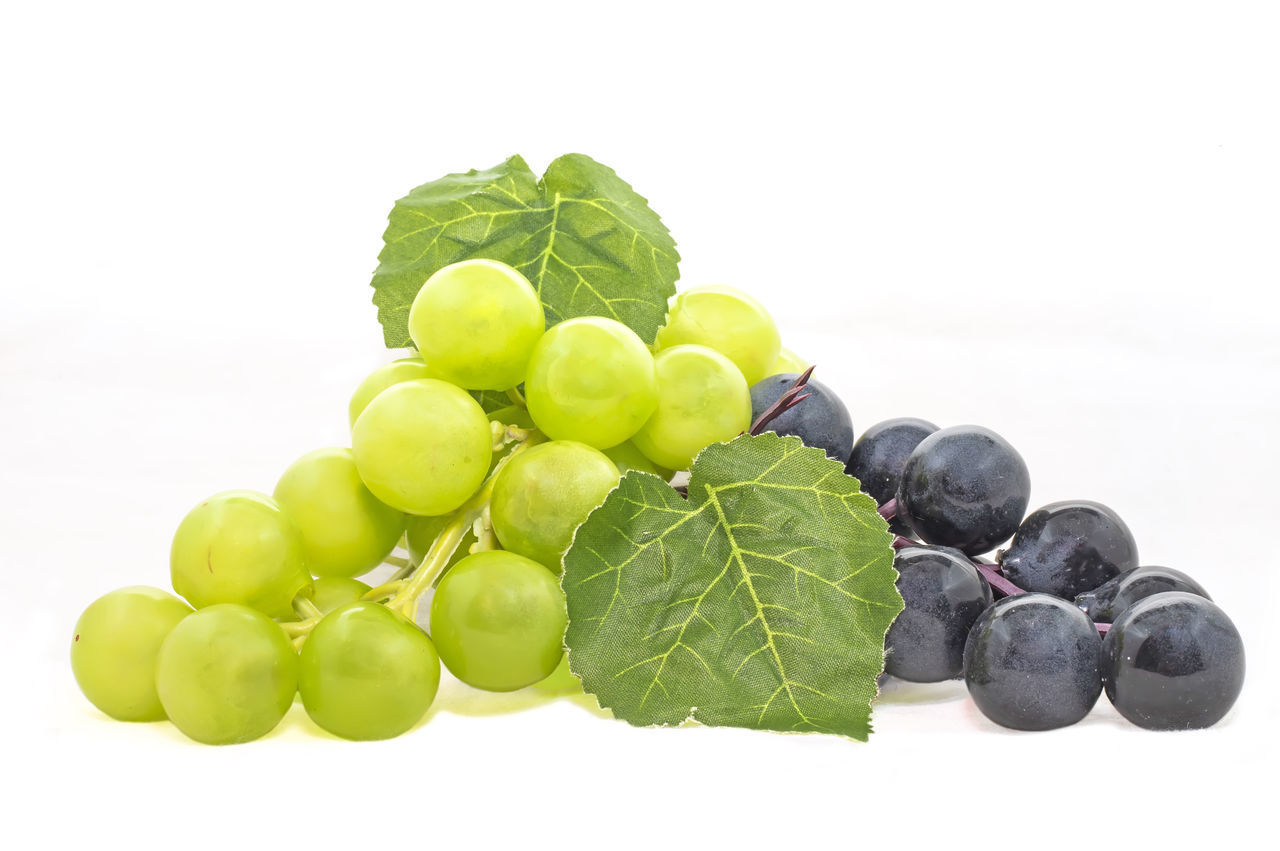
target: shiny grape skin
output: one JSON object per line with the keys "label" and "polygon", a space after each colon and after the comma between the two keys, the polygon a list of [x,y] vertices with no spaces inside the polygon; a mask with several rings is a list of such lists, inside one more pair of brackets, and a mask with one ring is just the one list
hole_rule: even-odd
{"label": "shiny grape skin", "polygon": [[1002,598],[986,610],[971,629],[964,652],[964,669],[967,688],[978,707],[989,719],[1008,728],[1033,731],[1054,729],[1071,725],[1085,717],[1096,702],[1103,688],[1099,666],[1100,643],[1096,627],[1083,612],[1059,598],[1039,592]]}
{"label": "shiny grape skin", "polygon": [[[851,419],[846,406],[832,390],[822,383],[810,378],[801,393],[809,396],[770,422],[766,428],[780,435],[798,436],[808,446],[823,449],[830,457],[843,463],[847,461],[852,450],[854,435]],[[764,378],[752,385],[750,391],[753,422],[780,397],[798,377],[799,373],[783,373]]]}
{"label": "shiny grape skin", "polygon": [[1005,577],[1024,590],[1049,593],[1072,601],[1077,595],[1098,587],[1125,571],[1138,566],[1137,544],[1124,521],[1111,509],[1099,503],[1083,500],[1052,502],[1028,515],[1017,530],[1009,546],[998,559]]}
{"label": "shiny grape skin", "polygon": [[931,544],[954,547],[971,556],[986,552],[1009,538],[1017,530],[1029,503],[1030,479],[1026,464],[1014,448],[998,434],[979,426],[961,425],[942,429],[925,438],[908,457],[897,494],[898,514],[921,540]]}
{"label": "shiny grape skin", "polygon": [[915,682],[941,682],[962,675],[964,646],[971,626],[992,602],[992,591],[970,561],[956,550],[923,546],[902,548],[895,553],[894,566],[900,572],[896,584],[906,606],[887,632],[885,672],[902,679]]}
{"label": "shiny grape skin", "polygon": [[[846,464],[846,473],[858,479],[862,490],[874,498],[878,505],[883,505],[896,497],[903,469],[910,454],[922,440],[938,430],[938,426],[921,419],[904,417],[886,420],[871,426],[856,441]],[[895,516],[890,522],[890,528],[897,534],[906,535],[911,532],[905,521]]]}
{"label": "shiny grape skin", "polygon": [[1240,634],[1229,618],[1215,603],[1191,593],[1176,591],[1156,594],[1131,605],[1114,623],[1102,645],[1102,674],[1108,698],[1120,714],[1138,726],[1159,730],[1197,729],[1212,726],[1228,713],[1242,689],[1245,670],[1244,648]]}
{"label": "shiny grape skin", "polygon": [[1112,623],[1131,606],[1138,601],[1158,593],[1173,591],[1187,592],[1209,599],[1213,599],[1202,586],[1188,575],[1175,569],[1158,566],[1143,566],[1126,571],[1098,587],[1075,596],[1075,604],[1096,622]]}

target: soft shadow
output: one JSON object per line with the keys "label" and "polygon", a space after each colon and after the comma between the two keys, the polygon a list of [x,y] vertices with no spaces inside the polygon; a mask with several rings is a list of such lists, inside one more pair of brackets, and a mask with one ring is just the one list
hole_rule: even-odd
{"label": "soft shadow", "polygon": [[445,712],[466,717],[484,717],[518,713],[535,709],[560,701],[566,702],[600,718],[613,719],[613,714],[600,708],[595,697],[582,691],[557,691],[540,689],[533,686],[510,692],[490,692],[468,686],[456,680],[441,683],[440,691],[427,714],[421,723],[426,723],[439,712]]}
{"label": "soft shadow", "polygon": [[963,678],[936,683],[914,683],[886,675],[881,684],[880,692],[874,702],[887,705],[919,705],[949,703],[967,698],[968,694]]}
{"label": "soft shadow", "polygon": [[493,692],[476,689],[456,681],[442,682],[440,691],[432,705],[431,715],[438,711],[470,717],[481,717],[517,713],[540,707],[557,700],[559,696],[531,687],[509,692]]}
{"label": "soft shadow", "polygon": [[596,698],[584,692],[579,692],[575,694],[559,695],[558,698],[573,704],[597,717],[609,720],[615,719],[613,713],[600,707]]}

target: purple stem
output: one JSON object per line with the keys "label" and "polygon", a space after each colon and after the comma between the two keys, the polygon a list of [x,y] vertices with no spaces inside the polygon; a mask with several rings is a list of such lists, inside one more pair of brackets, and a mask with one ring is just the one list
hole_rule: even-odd
{"label": "purple stem", "polygon": [[[1005,577],[998,566],[984,563],[969,557],[969,560],[991,587],[999,591],[1006,596],[1013,596],[1027,593]],[[921,546],[920,542],[896,534],[891,546],[896,550],[914,546]],[[897,504],[896,499],[891,499],[877,509],[881,516],[888,520],[896,514]],[[1101,636],[1105,636],[1111,627],[1111,623],[1095,622],[1095,626]]]}
{"label": "purple stem", "polygon": [[759,435],[764,431],[767,425],[787,410],[809,397],[810,394],[799,395],[813,372],[815,366],[811,366],[800,374],[775,402],[761,414],[748,430],[750,435]]}
{"label": "purple stem", "polygon": [[992,588],[999,590],[1006,596],[1015,596],[1026,592],[1014,584],[1000,573],[994,566],[972,560],[971,562]]}
{"label": "purple stem", "polygon": [[882,518],[888,521],[894,519],[897,513],[898,504],[896,497],[889,500],[878,508],[878,512]]}

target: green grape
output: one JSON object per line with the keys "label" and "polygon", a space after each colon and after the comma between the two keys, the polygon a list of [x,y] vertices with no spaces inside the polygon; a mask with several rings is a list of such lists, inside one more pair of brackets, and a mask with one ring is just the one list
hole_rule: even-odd
{"label": "green grape", "polygon": [[399,383],[379,394],[358,418],[352,432],[352,450],[361,477],[377,499],[402,511],[420,515],[441,515],[455,510],[479,488],[487,473],[492,457],[492,439],[489,422],[480,405],[462,389],[437,379],[418,379]]}
{"label": "green grape", "polygon": [[633,439],[601,451],[615,464],[621,474],[634,470],[654,474],[668,480],[674,475],[674,471],[657,465],[640,451],[635,444]]}
{"label": "green grape", "polygon": [[560,572],[562,555],[570,544],[575,530],[618,482],[619,474],[612,461],[600,451],[575,441],[554,441],[534,446],[513,457],[497,476],[490,505],[490,513],[494,531],[503,548],[539,562],[552,571]]}
{"label": "green grape", "polygon": [[332,734],[354,740],[390,739],[408,730],[422,718],[437,693],[441,662],[428,635],[409,620],[374,602],[356,602],[335,610],[320,621],[308,637],[300,654],[298,687],[306,711],[315,723]]}
{"label": "green grape", "polygon": [[541,430],[553,439],[574,440],[602,449],[624,442],[640,428],[657,406],[657,380],[651,352],[634,332],[620,322],[599,317],[579,317],[559,323],[547,331],[537,345],[530,360],[525,389],[528,410]]}
{"label": "green grape", "polygon": [[174,589],[197,609],[219,603],[236,603],[252,607],[272,617],[291,617],[293,598],[311,587],[311,577],[307,569],[302,538],[298,530],[273,499],[258,492],[241,490],[219,493],[207,499],[188,513],[175,532],[170,555],[171,579]]}
{"label": "green grape", "polygon": [[659,382],[659,404],[654,414],[632,439],[638,449],[655,463],[676,469],[688,469],[694,456],[709,444],[730,439],[750,427],[752,408],[749,388],[741,372],[727,357],[707,347],[698,345],[682,345],[662,350],[655,357]]}
{"label": "green grape", "polygon": [[543,680],[554,671],[563,654],[563,637],[567,622],[565,599],[554,575],[536,562],[509,551],[486,551],[466,557],[444,576],[432,599],[429,630],[442,661],[457,678],[473,687],[493,691],[512,691]]}
{"label": "green grape", "polygon": [[234,604],[220,604],[207,607],[183,619],[166,637],[159,652],[155,686],[168,717],[188,737],[206,744],[230,744],[254,740],[273,730],[292,704],[297,685],[297,655],[282,628],[257,610]]}
{"label": "green grape", "polygon": [[160,646],[171,629],[193,611],[185,602],[162,590],[145,586],[132,586],[110,592],[90,604],[76,623],[71,650],[71,665],[77,683],[90,702],[105,714],[122,721],[155,721],[166,717],[155,687],[156,662]]}
{"label": "green grape", "polygon": [[485,259],[473,259],[450,264],[433,273],[418,291],[408,315],[408,330],[432,376],[471,390],[507,390],[523,382],[530,354],[545,329],[545,317],[539,297],[523,274],[503,263]]}
{"label": "green grape", "polygon": [[407,358],[396,360],[380,367],[368,375],[355,390],[349,402],[349,426],[353,427],[360,414],[375,397],[384,390],[400,382],[430,377],[425,362],[420,358]]}
{"label": "green grape", "polygon": [[[422,564],[432,544],[452,518],[447,515],[432,517],[410,516],[406,527],[406,541],[411,563],[416,566]],[[471,526],[464,533],[457,548],[447,564],[452,566],[469,554],[469,548],[478,541]]]}
{"label": "green grape", "polygon": [[273,497],[300,531],[307,565],[314,575],[352,577],[366,573],[379,565],[394,548],[404,532],[405,515],[375,498],[361,479],[351,450],[343,448],[326,448],[313,451],[296,460],[284,473],[277,484]]}
{"label": "green grape", "polygon": [[774,375],[788,373],[803,373],[810,365],[802,358],[787,348],[783,347],[766,375]]}
{"label": "green grape", "polygon": [[763,306],[745,293],[727,286],[702,286],[674,296],[669,305],[666,325],[658,331],[655,342],[655,352],[683,344],[695,344],[709,347],[726,356],[738,366],[749,386],[767,376],[780,351],[780,337],[776,325]]}
{"label": "green grape", "polygon": [[312,602],[322,614],[327,614],[346,604],[360,601],[364,595],[372,589],[368,584],[353,578],[333,576],[317,578],[314,583],[314,592],[311,598]]}
{"label": "green grape", "polygon": [[566,653],[561,659],[554,671],[544,679],[534,684],[533,688],[548,694],[559,695],[579,694],[583,693],[583,686],[581,682],[570,670],[568,662],[568,656]]}

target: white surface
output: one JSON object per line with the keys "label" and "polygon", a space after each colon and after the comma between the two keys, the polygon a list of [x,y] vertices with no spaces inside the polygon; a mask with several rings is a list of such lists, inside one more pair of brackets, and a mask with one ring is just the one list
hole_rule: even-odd
{"label": "white surface", "polygon": [[[224,840],[326,847],[368,842],[607,846],[764,845],[1080,846],[1097,839],[1119,847],[1261,846],[1270,840],[1278,719],[1275,550],[1280,333],[1274,310],[1280,187],[1276,28],[1266,4],[1025,4],[889,4],[893,11],[799,3],[702,11],[693,3],[349,6],[29,4],[4,11],[0,31],[5,129],[0,137],[0,659],[0,846],[205,847]],[[193,746],[168,726],[109,723],[79,696],[66,661],[71,628],[82,607],[112,587],[166,583],[169,535],[188,508],[207,494],[234,486],[268,490],[293,457],[344,440],[347,395],[384,353],[368,286],[390,203],[420,182],[522,153],[537,170],[564,151],[584,151],[613,166],[655,205],[681,244],[683,285],[723,281],[750,290],[775,312],[787,345],[820,364],[818,376],[846,396],[859,429],[893,415],[987,424],[1017,445],[1033,471],[1033,504],[1081,496],[1111,504],[1136,532],[1144,562],[1172,565],[1198,576],[1244,632],[1250,672],[1237,709],[1211,731],[1155,735],[1123,723],[1104,700],[1084,723],[1048,734],[1011,734],[986,723],[956,686],[893,689],[876,709],[871,743],[710,729],[636,730],[566,700],[489,696],[447,683],[426,725],[393,742],[355,746],[319,735],[298,706],[270,738],[231,749]]]}

